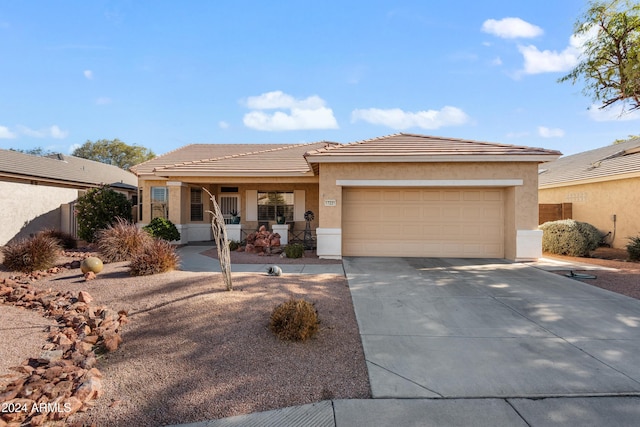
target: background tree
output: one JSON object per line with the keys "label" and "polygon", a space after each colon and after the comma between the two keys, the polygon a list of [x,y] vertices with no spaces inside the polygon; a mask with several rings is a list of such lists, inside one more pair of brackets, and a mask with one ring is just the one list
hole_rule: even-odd
{"label": "background tree", "polygon": [[628,138],[624,139],[617,139],[613,141],[612,145],[615,145],[626,142],[631,140],[638,139],[640,138],[640,135],[629,135]]}
{"label": "background tree", "polygon": [[88,140],[81,146],[75,149],[72,154],[74,156],[109,164],[119,167],[126,170],[132,166],[154,158],[155,154],[150,149],[135,145],[129,145],[117,139],[111,140],[104,139],[93,142]]}
{"label": "background tree", "polygon": [[49,155],[54,154],[53,152],[49,150],[45,150],[44,148],[40,147],[35,147],[37,148],[29,149],[19,149],[11,148],[8,150],[26,154],[38,156],[45,156]]}
{"label": "background tree", "polygon": [[584,93],[605,108],[620,101],[631,110],[640,109],[640,4],[630,0],[611,0],[605,1],[590,1],[588,11],[575,23],[574,36],[586,39],[581,61],[570,73],[560,79],[559,82],[570,81],[575,84],[579,79],[585,82]]}
{"label": "background tree", "polygon": [[116,223],[119,218],[127,221],[131,221],[131,204],[127,199],[125,195],[117,192],[105,185],[98,188],[89,189],[83,196],[78,197],[75,208],[77,214],[78,228],[78,236],[82,239],[88,242],[93,242],[98,231]]}

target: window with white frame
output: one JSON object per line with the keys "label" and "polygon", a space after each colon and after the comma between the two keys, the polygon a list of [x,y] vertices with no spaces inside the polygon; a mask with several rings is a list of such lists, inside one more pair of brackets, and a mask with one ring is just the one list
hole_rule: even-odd
{"label": "window with white frame", "polygon": [[151,219],[158,217],[168,219],[168,191],[167,187],[151,187],[151,195],[150,199],[151,207]]}
{"label": "window with white frame", "polygon": [[278,217],[284,217],[285,221],[293,221],[294,211],[294,192],[266,192],[258,191],[258,221],[276,221]]}

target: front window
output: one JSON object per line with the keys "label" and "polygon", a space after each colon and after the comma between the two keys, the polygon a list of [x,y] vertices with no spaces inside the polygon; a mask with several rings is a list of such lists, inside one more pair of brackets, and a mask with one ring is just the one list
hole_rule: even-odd
{"label": "front window", "polygon": [[158,217],[168,219],[168,191],[167,187],[151,187],[151,219]]}
{"label": "front window", "polygon": [[204,217],[203,213],[202,190],[193,188],[191,190],[191,202],[190,200],[191,205],[190,212],[191,221],[203,221]]}
{"label": "front window", "polygon": [[277,221],[278,217],[283,217],[285,221],[293,221],[294,207],[294,192],[258,192],[258,221]]}

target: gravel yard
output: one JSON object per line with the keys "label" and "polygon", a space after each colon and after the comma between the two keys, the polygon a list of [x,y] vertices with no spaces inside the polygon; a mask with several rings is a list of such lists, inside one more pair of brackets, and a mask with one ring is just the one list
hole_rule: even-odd
{"label": "gravel yard", "polygon": [[[88,291],[96,302],[117,310],[127,310],[129,322],[124,328],[123,342],[118,350],[99,359],[98,367],[103,373],[104,394],[89,411],[71,416],[67,422],[79,421],[100,426],[151,426],[200,421],[320,401],[325,399],[366,398],[370,396],[366,366],[346,278],[334,275],[288,275],[273,277],[262,274],[233,274],[234,292],[227,292],[219,274],[176,271],[147,277],[130,277],[125,263],[108,264],[95,280],[85,281],[78,270],[71,270],[34,282],[33,286],[55,290]],[[275,306],[291,297],[304,298],[315,304],[321,321],[319,334],[308,342],[284,342],[277,339],[268,328],[269,317]],[[26,340],[21,334],[15,342],[14,355],[22,354],[22,358],[33,357],[34,342],[44,343],[42,334],[35,340]],[[0,312],[15,314],[17,308],[1,306]],[[8,272],[0,272],[0,277],[7,276]]]}
{"label": "gravel yard", "polygon": [[[177,271],[146,277],[129,277],[126,263],[107,264],[95,280],[85,281],[78,269],[70,270],[34,281],[32,285],[43,289],[88,291],[97,303],[116,310],[127,310],[129,322],[123,329],[123,342],[118,350],[100,357],[98,367],[104,375],[104,394],[89,411],[75,415],[66,422],[100,426],[149,426],[193,422],[315,402],[326,399],[369,398],[370,394],[366,365],[346,279],[336,275],[286,275],[274,278],[261,273],[233,273],[234,292],[227,292],[219,274]],[[0,376],[7,368],[35,355],[47,338],[41,329],[51,321],[21,308],[0,306],[0,335],[4,344],[0,352]],[[275,306],[291,297],[304,298],[315,304],[321,321],[320,332],[311,341],[300,343],[279,341],[268,329],[269,316]],[[593,254],[596,258],[549,257],[613,267],[618,271],[595,271],[596,279],[583,279],[585,283],[640,299],[640,263],[625,262],[622,251],[600,250]],[[320,260],[311,252],[299,261],[234,252],[231,259],[235,263],[333,263],[337,261]],[[14,274],[0,270],[0,279]],[[206,252],[215,263],[215,250]]]}

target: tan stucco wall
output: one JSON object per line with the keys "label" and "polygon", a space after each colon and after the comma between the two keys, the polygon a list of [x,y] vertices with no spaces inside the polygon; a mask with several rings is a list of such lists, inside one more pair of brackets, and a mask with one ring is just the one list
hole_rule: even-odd
{"label": "tan stucco wall", "polygon": [[[342,187],[336,186],[336,180],[486,180],[523,179],[523,185],[507,188],[505,200],[505,256],[511,259],[515,258],[516,245],[515,240],[517,230],[536,230],[538,223],[538,196],[537,192],[538,166],[535,162],[519,163],[486,162],[482,163],[364,163],[358,164],[336,163],[320,163],[320,204],[319,208],[320,218],[319,226],[323,228],[341,228]],[[336,199],[336,206],[324,206],[323,200]]]}
{"label": "tan stucco wall", "polygon": [[[312,223],[312,227],[316,229],[318,222],[318,177],[312,177],[292,178],[288,177],[278,178],[253,178],[249,183],[246,177],[232,178],[223,178],[215,184],[211,183],[211,179],[207,182],[205,178],[191,177],[181,177],[168,180],[140,180],[140,186],[143,190],[143,216],[140,222],[147,224],[150,220],[150,188],[157,186],[167,186],[167,182],[178,183],[184,183],[184,186],[169,186],[169,219],[176,224],[203,223],[210,223],[210,215],[205,212],[204,221],[198,222],[190,222],[190,188],[207,188],[214,196],[238,194],[240,201],[240,215],[242,219],[243,228],[254,229],[258,226],[258,221],[246,221],[246,210],[247,206],[246,195],[246,190],[269,191],[286,191],[305,190],[305,210],[312,210],[317,218]],[[238,193],[220,193],[220,187],[229,187],[227,186],[238,187]],[[203,198],[205,211],[212,207],[205,192]],[[304,228],[304,222],[296,223],[296,228]]]}
{"label": "tan stucco wall", "polygon": [[61,224],[60,205],[75,201],[78,196],[78,189],[66,188],[44,185],[33,185],[24,183],[0,181],[0,240],[0,246],[15,238],[28,238],[30,234],[35,233],[45,228],[60,228]]}
{"label": "tan stucco wall", "polygon": [[591,224],[604,233],[614,230],[614,223],[611,216],[616,215],[616,224],[615,236],[612,246],[618,248],[624,248],[628,242],[627,238],[640,235],[640,178],[629,179],[592,183],[539,190],[539,203],[572,203],[573,219]]}

